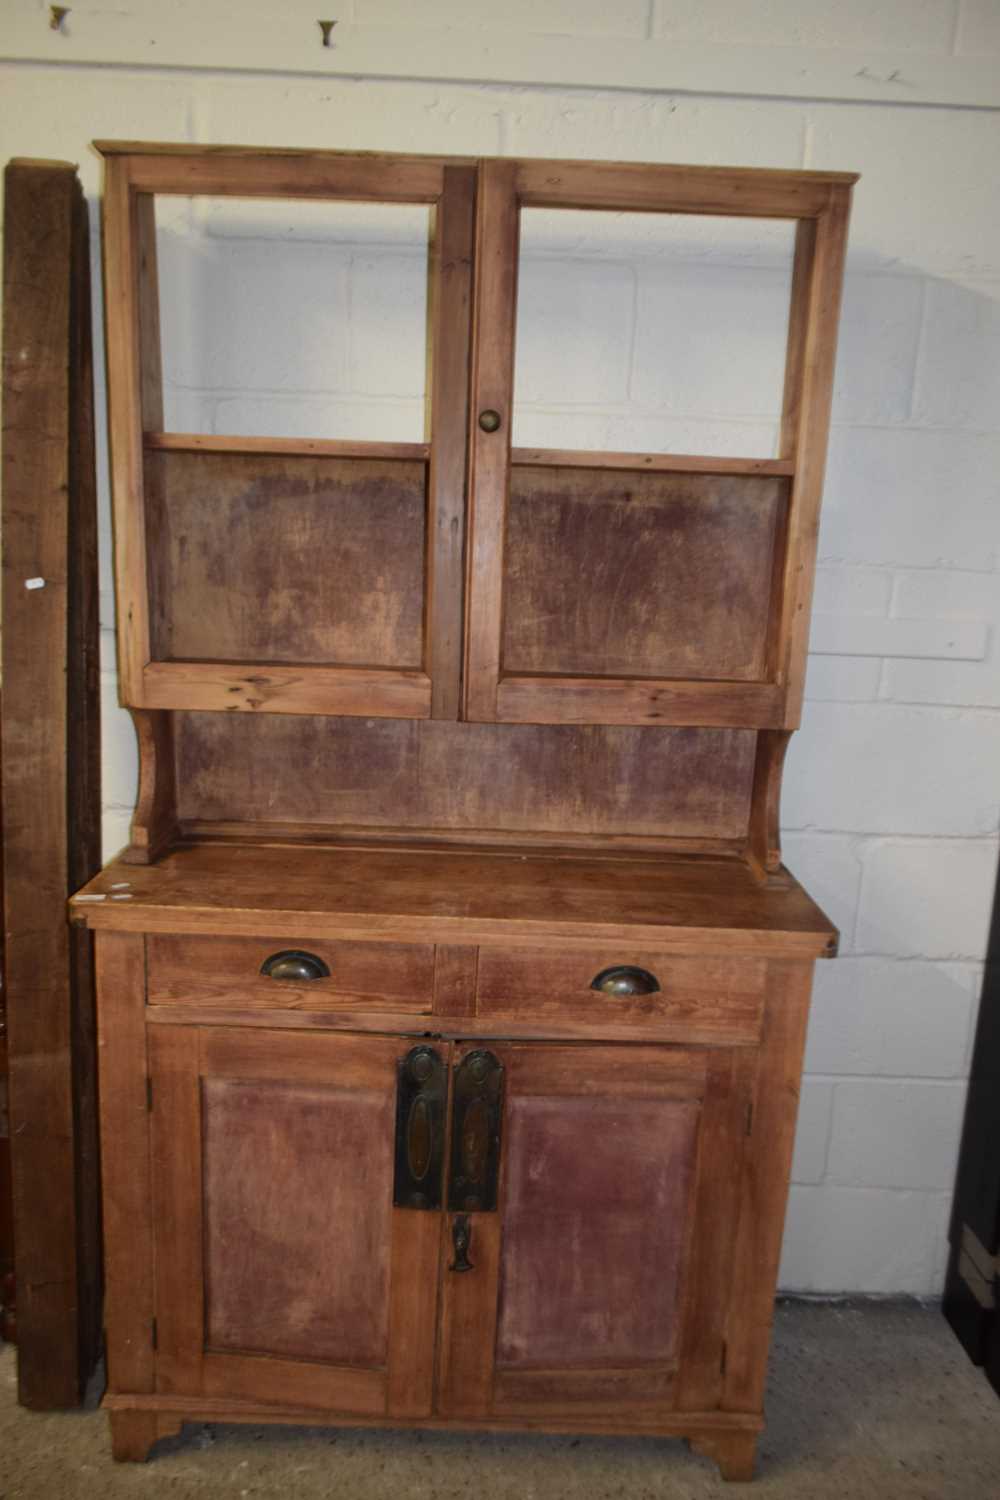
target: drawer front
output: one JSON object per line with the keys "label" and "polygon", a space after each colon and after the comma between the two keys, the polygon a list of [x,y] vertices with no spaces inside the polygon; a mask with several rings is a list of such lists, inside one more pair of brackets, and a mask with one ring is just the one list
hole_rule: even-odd
{"label": "drawer front", "polygon": [[[650,951],[624,952],[620,949],[508,950],[480,948],[477,984],[477,1017],[482,1021],[537,1027],[537,1034],[570,1034],[618,1039],[651,1039],[681,1042],[753,1044],[759,1040],[764,1005],[767,967],[765,959],[724,959],[667,955]],[[594,980],[610,971],[603,990],[593,988]],[[648,989],[651,978],[659,988]]]}
{"label": "drawer front", "polygon": [[[327,1010],[359,1008],[429,1014],[433,1005],[434,946],[284,938],[206,937],[172,934],[147,935],[147,1003],[156,1005],[198,1002],[242,1008],[285,1008]],[[304,974],[313,967],[329,972],[305,979]],[[269,960],[277,960],[271,966],[281,978],[262,972]]]}

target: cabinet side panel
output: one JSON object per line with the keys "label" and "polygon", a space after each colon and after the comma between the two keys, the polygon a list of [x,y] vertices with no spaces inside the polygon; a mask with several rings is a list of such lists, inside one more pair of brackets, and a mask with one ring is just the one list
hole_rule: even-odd
{"label": "cabinet side panel", "polygon": [[300,823],[313,827],[424,830],[472,834],[492,831],[558,840],[560,833],[610,840],[617,836],[740,841],[746,837],[756,738],[753,730],[460,724],[299,716],[178,713],[175,717],[181,819],[187,824]]}
{"label": "cabinet side panel", "polygon": [[[392,1100],[389,1094],[258,1080],[208,1079],[203,1082],[206,1303],[206,1345],[213,1350],[238,1350],[347,1364],[384,1365],[388,1340],[389,1219],[392,1190]],[[362,1177],[356,1167],[362,1157],[367,1167]]]}

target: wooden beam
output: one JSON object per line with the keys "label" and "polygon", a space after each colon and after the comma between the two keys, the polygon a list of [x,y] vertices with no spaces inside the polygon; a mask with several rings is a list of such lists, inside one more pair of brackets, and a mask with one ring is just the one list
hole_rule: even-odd
{"label": "wooden beam", "polygon": [[17,161],[5,173],[3,409],[3,704],[2,709],[4,914],[19,1347],[19,1397],[23,1405],[43,1409],[77,1404],[98,1349],[100,1293],[93,990],[90,941],[66,924],[65,899],[100,867],[97,558],[90,321],[89,234],[86,205],[72,164]]}

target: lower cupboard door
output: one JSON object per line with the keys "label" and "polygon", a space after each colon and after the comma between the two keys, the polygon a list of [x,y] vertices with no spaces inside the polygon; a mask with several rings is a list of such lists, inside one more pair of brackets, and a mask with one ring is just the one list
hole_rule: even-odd
{"label": "lower cupboard door", "polygon": [[[604,1421],[618,1428],[651,1427],[674,1411],[713,1411],[721,1400],[726,1317],[753,1060],[749,1049],[685,1049],[676,1047],[487,1045],[505,1071],[497,1211],[445,1215],[439,1412],[467,1418]],[[462,1255],[456,1253],[456,1224],[461,1234]]]}
{"label": "lower cupboard door", "polygon": [[[402,1038],[164,1025],[150,1028],[158,1391],[373,1416],[422,1416],[431,1412],[441,1214],[393,1208],[394,1138],[398,1064],[413,1044]],[[437,1045],[443,1064],[448,1064],[448,1044]]]}

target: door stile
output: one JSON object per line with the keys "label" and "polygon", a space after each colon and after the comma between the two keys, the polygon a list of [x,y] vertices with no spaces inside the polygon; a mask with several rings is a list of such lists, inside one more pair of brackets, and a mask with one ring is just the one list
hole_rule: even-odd
{"label": "door stile", "polygon": [[773,665],[786,694],[782,728],[798,728],[801,712],[820,508],[826,459],[850,205],[850,186],[829,189],[829,205],[816,221],[814,232],[802,231],[797,243],[790,335],[790,374],[802,373],[799,405],[790,411],[787,395],[781,444],[796,464],[787,524],[781,604]]}
{"label": "door stile", "polygon": [[157,1338],[157,1390],[161,1392],[203,1394],[204,1320],[201,1105],[200,1098],[200,1029],[166,1026],[150,1028],[148,1041],[153,1105],[151,1126],[154,1221],[156,1228],[155,1262]]}
{"label": "door stile", "polygon": [[[436,1410],[439,1415],[476,1419],[486,1418],[492,1413],[504,1186],[502,1166],[498,1173],[496,1207],[486,1212],[452,1210],[450,1200],[452,1187],[456,1089],[450,1088],[445,1208],[440,1229],[441,1261],[440,1321]],[[469,1052],[482,1050],[481,1043],[454,1044],[452,1078]],[[465,1221],[469,1236],[464,1256],[473,1268],[464,1272],[454,1268],[463,1260],[460,1219]],[[507,1049],[489,1043],[485,1045],[507,1074]],[[503,1121],[501,1115],[499,1139],[503,1140]],[[501,1095],[501,1111],[506,1103]]]}
{"label": "door stile", "polygon": [[424,670],[431,680],[431,718],[453,720],[459,718],[461,678],[463,571],[465,547],[465,495],[469,398],[469,352],[476,175],[473,167],[445,167],[434,229],[432,277],[432,319],[429,351],[431,428],[428,479],[427,560]]}
{"label": "door stile", "polygon": [[476,222],[475,275],[470,415],[469,510],[469,562],[467,575],[465,670],[465,718],[478,722],[491,722],[497,719],[503,603],[503,559],[510,466],[519,228],[515,162],[488,161],[481,163]]}
{"label": "door stile", "polygon": [[728,1349],[722,1407],[728,1411],[756,1413],[762,1411],[777,1278],[788,1198],[813,971],[813,963],[779,959],[768,965],[768,999],[753,1106],[753,1126],[739,1183],[740,1200],[737,1247],[733,1265],[731,1309],[726,1335]]}
{"label": "door stile", "polygon": [[[392,1208],[390,1283],[390,1304],[387,1414],[392,1417],[419,1418],[432,1415],[438,1358],[440,1287],[442,1273],[441,1230],[444,1214],[442,1209]],[[451,1126],[451,1091],[448,1087],[445,1100],[443,1174],[447,1172],[447,1147]],[[433,1047],[443,1059],[446,1078],[450,1080],[453,1044],[436,1040]]]}
{"label": "door stile", "polygon": [[706,1081],[690,1215],[691,1229],[685,1265],[682,1271],[683,1304],[676,1403],[677,1410],[710,1411],[719,1408],[722,1399],[725,1359],[725,1340],[739,1211],[739,1189],[748,1134],[757,1056],[753,1049],[712,1050],[707,1056]]}
{"label": "door stile", "polygon": [[98,1049],[105,1285],[105,1332],[109,1392],[152,1392],[156,1380],[151,1331],[155,1307],[154,1262],[154,1224],[151,1191],[152,1160],[147,1101],[147,1039],[144,1012],[145,990],[145,954],[142,934],[107,931],[95,935],[95,960],[98,991]]}
{"label": "door stile", "polygon": [[112,494],[116,543],[116,584],[118,603],[117,646],[121,697],[126,706],[143,704],[142,675],[150,656],[142,434],[144,393],[141,374],[140,307],[149,305],[148,280],[141,273],[138,244],[139,228],[149,223],[146,214],[140,215],[127,157],[107,161],[103,209],[104,283],[108,290],[105,308],[109,422],[113,438],[110,455]]}

